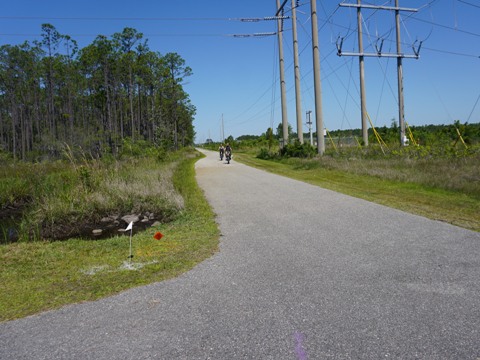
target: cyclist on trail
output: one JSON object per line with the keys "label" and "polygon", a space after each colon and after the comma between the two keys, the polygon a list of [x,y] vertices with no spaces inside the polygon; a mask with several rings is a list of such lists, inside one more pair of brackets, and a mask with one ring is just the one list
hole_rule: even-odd
{"label": "cyclist on trail", "polygon": [[223,156],[224,156],[225,149],[222,143],[219,148],[220,161],[221,160],[223,160]]}
{"label": "cyclist on trail", "polygon": [[230,163],[232,151],[231,147],[229,143],[228,142],[225,148],[225,156],[228,164]]}

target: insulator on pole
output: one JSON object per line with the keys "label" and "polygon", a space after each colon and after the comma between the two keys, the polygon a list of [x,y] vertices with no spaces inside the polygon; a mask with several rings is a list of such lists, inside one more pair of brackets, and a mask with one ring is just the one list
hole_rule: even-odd
{"label": "insulator on pole", "polygon": [[283,16],[271,16],[260,18],[240,18],[239,20],[242,22],[258,22],[262,21],[281,20],[290,19],[290,16],[286,16],[282,15]]}
{"label": "insulator on pole", "polygon": [[267,20],[283,20],[290,19],[290,16],[283,15],[281,16],[275,16],[265,17],[262,19]]}
{"label": "insulator on pole", "polygon": [[340,56],[342,55],[342,49],[344,37],[340,37],[340,35],[337,39],[336,43],[337,51],[337,55]]}
{"label": "insulator on pole", "polygon": [[[375,45],[376,50],[378,55],[381,55],[382,54],[382,50],[384,41],[384,39],[382,39],[378,38]],[[380,42],[380,47],[378,44],[379,40]]]}
{"label": "insulator on pole", "polygon": [[419,44],[417,48],[416,49],[415,45],[418,41],[419,40],[415,40],[415,41],[412,45],[412,49],[417,58],[419,57],[419,55],[423,42],[424,41],[419,41]]}
{"label": "insulator on pole", "polygon": [[241,18],[240,21],[243,22],[259,22],[263,20],[264,19],[258,18]]}
{"label": "insulator on pole", "polygon": [[244,34],[234,34],[230,36],[237,37],[243,37],[241,38],[250,37],[260,37],[273,36],[277,34],[276,32],[266,32],[262,33]]}

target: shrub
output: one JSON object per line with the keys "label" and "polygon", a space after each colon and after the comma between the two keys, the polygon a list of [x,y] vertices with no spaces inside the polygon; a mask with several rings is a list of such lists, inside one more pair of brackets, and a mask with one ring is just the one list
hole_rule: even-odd
{"label": "shrub", "polygon": [[277,153],[272,152],[265,148],[261,148],[259,153],[258,153],[256,157],[263,160],[272,160],[277,158],[278,157]]}
{"label": "shrub", "polygon": [[292,144],[288,144],[280,150],[280,155],[283,157],[291,157],[306,158],[310,158],[315,156],[317,152],[315,148],[311,145],[307,143],[302,144],[298,141],[296,141]]}

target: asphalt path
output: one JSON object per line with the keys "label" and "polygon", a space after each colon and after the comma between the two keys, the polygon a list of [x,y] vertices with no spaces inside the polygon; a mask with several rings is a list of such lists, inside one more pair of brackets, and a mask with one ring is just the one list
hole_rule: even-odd
{"label": "asphalt path", "polygon": [[218,159],[216,153],[206,151],[207,157],[196,163],[197,179],[216,214],[222,234],[219,252],[187,273],[175,279],[133,289],[99,301],[77,304],[15,321],[0,324],[0,359],[331,359],[479,359],[480,353],[480,234],[385,207],[251,168],[233,161],[228,165]]}

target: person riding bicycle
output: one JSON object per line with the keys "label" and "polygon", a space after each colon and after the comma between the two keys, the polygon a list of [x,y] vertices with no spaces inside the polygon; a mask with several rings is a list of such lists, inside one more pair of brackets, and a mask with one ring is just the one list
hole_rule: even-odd
{"label": "person riding bicycle", "polygon": [[225,149],[222,143],[219,148],[220,161],[221,160],[223,160],[223,156],[224,156]]}
{"label": "person riding bicycle", "polygon": [[225,156],[228,163],[230,163],[230,162],[232,151],[231,147],[229,143],[227,143],[227,145],[225,147]]}

